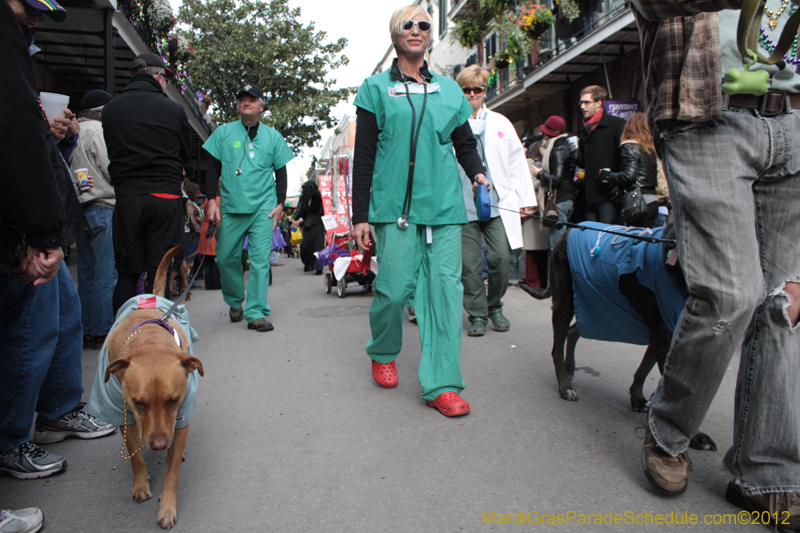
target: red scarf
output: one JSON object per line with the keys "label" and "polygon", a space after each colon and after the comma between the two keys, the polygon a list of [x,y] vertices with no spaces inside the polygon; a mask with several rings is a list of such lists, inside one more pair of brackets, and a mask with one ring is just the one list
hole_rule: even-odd
{"label": "red scarf", "polygon": [[603,116],[604,112],[604,108],[600,107],[594,115],[588,119],[584,119],[584,127],[587,133],[591,133],[595,128]]}

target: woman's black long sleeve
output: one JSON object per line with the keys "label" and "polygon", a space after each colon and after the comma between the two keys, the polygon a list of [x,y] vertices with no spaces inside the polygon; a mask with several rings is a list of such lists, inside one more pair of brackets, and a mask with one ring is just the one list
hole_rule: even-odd
{"label": "woman's black long sleeve", "polygon": [[[379,131],[375,114],[357,107],[356,137],[355,142],[353,168],[353,215],[352,220],[354,224],[368,221],[369,201],[377,149],[377,142]],[[451,137],[458,162],[473,181],[477,174],[485,174],[485,170],[477,151],[477,143],[467,121],[452,132]]]}
{"label": "woman's black long sleeve", "polygon": [[379,131],[375,114],[357,107],[356,135],[354,147],[353,173],[352,224],[368,222],[369,201],[376,155],[377,151],[377,143]]}

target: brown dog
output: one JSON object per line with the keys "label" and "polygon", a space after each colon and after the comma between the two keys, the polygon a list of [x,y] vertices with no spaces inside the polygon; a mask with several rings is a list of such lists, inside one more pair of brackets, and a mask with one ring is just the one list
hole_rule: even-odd
{"label": "brown dog", "polygon": [[[158,521],[162,528],[169,529],[177,522],[177,509],[176,492],[181,463],[188,434],[188,425],[176,430],[176,416],[187,392],[187,379],[196,368],[204,376],[202,362],[188,353],[190,342],[180,324],[172,318],[167,321],[174,333],[158,323],[142,323],[148,320],[161,318],[164,312],[157,309],[139,309],[132,312],[120,321],[107,337],[108,365],[103,379],[107,382],[113,373],[121,385],[123,399],[132,416],[123,427],[124,445],[128,450],[134,475],[133,498],[138,503],[152,498],[146,466],[141,454],[137,453],[143,446],[152,451],[168,450],[168,465],[160,498]],[[164,294],[167,267],[181,246],[176,246],[169,251],[161,261],[154,283],[154,294]],[[180,337],[181,343],[179,347],[175,334]]]}

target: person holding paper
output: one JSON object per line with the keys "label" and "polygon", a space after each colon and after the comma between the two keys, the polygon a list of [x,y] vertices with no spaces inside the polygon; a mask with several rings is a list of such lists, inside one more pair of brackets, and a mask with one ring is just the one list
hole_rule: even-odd
{"label": "person holding paper", "polygon": [[[210,154],[207,175],[208,218],[219,222],[216,250],[224,301],[230,306],[229,316],[232,323],[247,319],[248,328],[261,332],[270,331],[275,327],[266,319],[271,313],[267,300],[273,230],[282,216],[287,184],[286,164],[295,157],[282,135],[273,129],[260,123],[260,117],[265,107],[263,92],[257,85],[247,84],[237,93],[237,104],[241,120],[217,127],[202,147]],[[250,269],[246,302],[242,254],[245,236],[249,236],[249,251]],[[217,194],[221,197],[222,210],[216,205]]]}

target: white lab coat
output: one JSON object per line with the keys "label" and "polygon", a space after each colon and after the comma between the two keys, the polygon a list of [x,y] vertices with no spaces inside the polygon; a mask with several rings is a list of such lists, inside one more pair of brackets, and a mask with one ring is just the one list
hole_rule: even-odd
{"label": "white lab coat", "polygon": [[504,115],[488,110],[485,106],[479,110],[478,118],[486,114],[485,156],[486,164],[490,170],[495,189],[499,198],[499,211],[511,249],[521,248],[523,244],[519,208],[524,207],[534,207],[538,205],[526,159],[525,150],[512,124]]}

